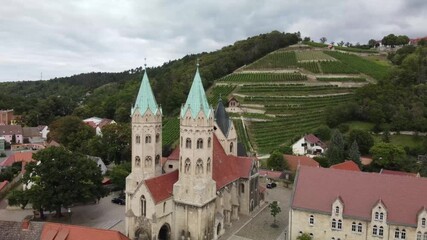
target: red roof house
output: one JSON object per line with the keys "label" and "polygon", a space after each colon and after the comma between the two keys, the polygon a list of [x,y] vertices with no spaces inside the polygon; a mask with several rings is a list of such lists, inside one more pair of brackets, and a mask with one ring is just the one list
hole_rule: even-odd
{"label": "red roof house", "polygon": [[345,160],[347,161],[330,166],[330,168],[344,170],[352,171],[356,171],[360,172],[361,171],[357,164],[353,161],[349,160]]}
{"label": "red roof house", "polygon": [[343,171],[335,169],[325,168],[318,168],[302,166],[299,170],[295,182],[295,188],[291,205],[291,210],[299,210],[326,214],[331,216],[332,206],[333,202],[339,198],[343,204],[343,217],[371,221],[373,207],[380,202],[386,207],[387,215],[387,222],[397,225],[410,226],[417,226],[417,218],[419,211],[427,206],[427,178],[404,177],[384,174],[350,171]]}
{"label": "red roof house", "polygon": [[301,166],[307,166],[318,167],[320,166],[318,162],[311,158],[306,156],[300,156],[290,155],[284,154],[284,157],[287,161],[289,165],[291,171],[295,172]]}
{"label": "red roof house", "polygon": [[130,239],[118,231],[102,229],[93,228],[81,226],[60,224],[58,223],[45,223],[41,233],[40,240],[130,240]]}

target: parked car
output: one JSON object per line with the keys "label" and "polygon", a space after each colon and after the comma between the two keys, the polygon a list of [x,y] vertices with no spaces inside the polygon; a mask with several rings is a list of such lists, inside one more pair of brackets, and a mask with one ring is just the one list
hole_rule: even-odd
{"label": "parked car", "polygon": [[273,183],[269,183],[265,186],[270,189],[277,187],[276,186],[278,185],[276,183],[272,182]]}
{"label": "parked car", "polygon": [[114,198],[110,201],[113,203],[121,205],[125,205],[125,199],[122,197],[118,197]]}

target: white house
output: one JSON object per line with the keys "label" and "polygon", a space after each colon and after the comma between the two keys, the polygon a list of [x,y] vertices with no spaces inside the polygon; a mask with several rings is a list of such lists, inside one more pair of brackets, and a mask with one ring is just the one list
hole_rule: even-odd
{"label": "white house", "polygon": [[318,138],[314,135],[313,134],[309,134],[304,136],[295,143],[292,146],[292,150],[294,155],[317,155],[322,154],[325,152],[326,148],[326,144],[325,144]]}
{"label": "white house", "polygon": [[44,125],[40,125],[37,127],[40,133],[42,138],[45,140],[47,139],[47,136],[50,131],[48,127],[49,126]]}
{"label": "white house", "polygon": [[96,135],[101,136],[102,136],[102,128],[107,125],[111,124],[115,124],[117,123],[113,120],[105,118],[93,117],[89,118],[82,121],[86,124],[95,129],[96,133]]}

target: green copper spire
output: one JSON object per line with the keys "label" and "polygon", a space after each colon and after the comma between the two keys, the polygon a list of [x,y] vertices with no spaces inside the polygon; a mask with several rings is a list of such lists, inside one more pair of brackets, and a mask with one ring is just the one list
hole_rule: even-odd
{"label": "green copper spire", "polygon": [[159,109],[153,94],[149,81],[147,74],[147,70],[145,70],[138,94],[135,104],[135,105],[132,109],[131,113],[133,114],[136,109],[140,109],[139,110],[142,115],[149,109],[155,114],[156,114]]}
{"label": "green copper spire", "polygon": [[190,109],[192,118],[196,118],[200,111],[203,111],[207,117],[210,115],[211,111],[206,96],[200,76],[198,66],[194,77],[192,85],[185,104],[181,109],[181,117],[183,117],[187,111],[189,109]]}

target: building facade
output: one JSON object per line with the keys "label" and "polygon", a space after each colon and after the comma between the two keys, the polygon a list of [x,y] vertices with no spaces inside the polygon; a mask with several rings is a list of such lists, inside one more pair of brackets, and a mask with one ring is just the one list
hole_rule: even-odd
{"label": "building facade", "polygon": [[347,239],[362,240],[399,239],[422,240],[427,239],[427,228],[426,223],[427,213],[426,209],[427,203],[427,179],[406,176],[386,175],[333,169],[306,167],[301,167],[296,178],[289,217],[288,239],[294,240],[303,233],[307,233],[314,239],[342,240]]}
{"label": "building facade", "polygon": [[239,214],[249,214],[261,203],[258,184],[258,164],[255,158],[237,157],[237,136],[236,131],[221,102],[215,111],[208,103],[198,69],[197,69],[186,103],[182,106],[180,114],[180,132],[179,145],[167,159],[165,164],[161,163],[162,110],[157,104],[150,86],[147,73],[144,74],[135,104],[131,111],[132,123],[132,171],[126,180],[126,234],[132,239],[217,239],[233,221],[239,219]]}

